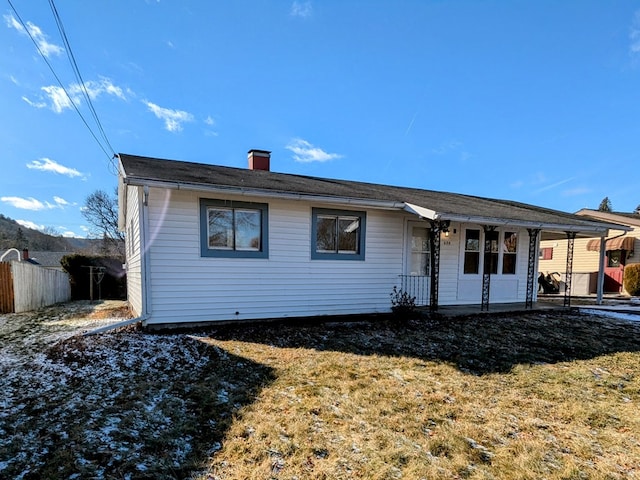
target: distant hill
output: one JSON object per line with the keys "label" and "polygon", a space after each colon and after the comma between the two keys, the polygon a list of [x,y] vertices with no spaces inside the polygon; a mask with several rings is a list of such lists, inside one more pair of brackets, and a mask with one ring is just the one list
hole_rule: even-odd
{"label": "distant hill", "polygon": [[79,238],[67,238],[62,236],[50,235],[43,232],[25,227],[19,224],[14,220],[0,214],[0,254],[10,248],[16,248],[19,250],[26,248],[33,251],[49,251],[77,253],[94,253],[98,251],[102,243],[102,240]]}

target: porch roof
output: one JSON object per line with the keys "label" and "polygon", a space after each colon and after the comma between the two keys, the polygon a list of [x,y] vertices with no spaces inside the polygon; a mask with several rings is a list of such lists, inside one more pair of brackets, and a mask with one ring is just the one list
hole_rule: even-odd
{"label": "porch roof", "polygon": [[387,185],[238,168],[138,156],[120,153],[120,173],[124,183],[132,185],[263,196],[302,200],[312,200],[335,204],[407,211],[425,219],[457,221],[493,225],[509,225],[532,228],[539,228],[547,232],[547,238],[557,232],[558,238],[565,237],[565,231],[575,232],[580,236],[606,236],[609,229],[625,230],[629,228],[616,224],[594,220],[568,213],[508,200],[493,199],[455,193]]}

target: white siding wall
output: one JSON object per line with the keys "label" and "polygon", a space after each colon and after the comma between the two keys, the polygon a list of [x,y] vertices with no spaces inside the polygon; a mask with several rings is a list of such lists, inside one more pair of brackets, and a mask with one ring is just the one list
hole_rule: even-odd
{"label": "white siding wall", "polygon": [[[236,200],[269,203],[269,259],[241,259],[200,257],[199,195],[194,192],[150,189],[150,259],[152,294],[150,323],[169,323],[343,314],[386,312],[390,309],[390,292],[402,272],[403,258],[404,217],[394,212],[367,210],[365,261],[311,260],[311,209],[322,205],[299,201],[226,196]],[[223,198],[208,194],[207,198]],[[359,210],[352,206],[345,209]]]}
{"label": "white siding wall", "polygon": [[141,187],[126,186],[126,191],[127,201],[125,246],[127,271],[127,284],[128,300],[134,315],[138,316],[142,315],[142,279],[141,256],[141,238],[140,234],[141,222]]}

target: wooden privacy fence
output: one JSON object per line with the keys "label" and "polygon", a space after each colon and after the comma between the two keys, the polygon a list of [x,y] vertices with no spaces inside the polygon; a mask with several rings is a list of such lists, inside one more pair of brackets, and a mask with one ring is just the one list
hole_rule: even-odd
{"label": "wooden privacy fence", "polygon": [[0,313],[18,313],[37,309],[45,306],[70,300],[71,296],[71,289],[68,274],[57,270],[43,268],[26,262],[0,262]]}
{"label": "wooden privacy fence", "polygon": [[13,280],[11,270],[11,264],[8,262],[0,262],[0,313],[9,313],[14,312]]}

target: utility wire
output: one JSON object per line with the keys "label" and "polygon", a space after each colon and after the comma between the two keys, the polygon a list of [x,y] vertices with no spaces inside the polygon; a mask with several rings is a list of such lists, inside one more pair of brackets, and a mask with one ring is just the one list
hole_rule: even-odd
{"label": "utility wire", "polygon": [[110,155],[95,134],[80,111],[67,90],[56,73],[51,64],[40,48],[37,42],[31,34],[27,26],[20,16],[11,0],[7,0],[13,12],[23,28],[34,44],[38,52],[43,59],[61,88],[65,93],[70,102],[77,114],[78,114],[96,142],[111,163],[114,153],[112,148],[112,154]]}
{"label": "utility wire", "polygon": [[100,132],[102,137],[109,148],[114,154],[115,152],[107,137],[86,87],[85,83],[82,77],[61,19],[55,5],[54,0],[48,0],[60,34],[64,44],[66,53],[77,81],[81,88],[89,109]]}

